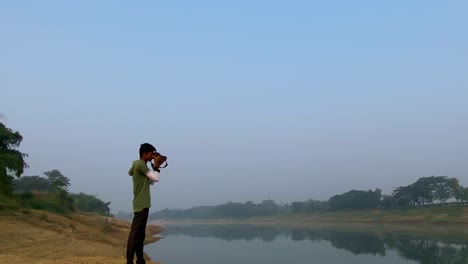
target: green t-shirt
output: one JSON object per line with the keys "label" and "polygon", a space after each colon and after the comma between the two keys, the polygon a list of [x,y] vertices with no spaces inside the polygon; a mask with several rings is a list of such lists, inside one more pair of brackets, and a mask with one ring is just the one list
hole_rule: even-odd
{"label": "green t-shirt", "polygon": [[133,206],[134,212],[142,211],[145,208],[151,207],[150,186],[150,181],[146,174],[149,170],[145,162],[141,160],[135,160],[132,165],[128,173],[131,176],[133,176],[133,194],[134,192]]}

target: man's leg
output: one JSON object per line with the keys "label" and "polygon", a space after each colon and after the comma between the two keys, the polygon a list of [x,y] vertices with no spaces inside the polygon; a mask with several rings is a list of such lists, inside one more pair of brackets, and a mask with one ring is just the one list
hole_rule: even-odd
{"label": "man's leg", "polygon": [[137,236],[136,251],[137,260],[136,264],[145,264],[143,249],[144,247],[145,234],[147,221],[149,213],[149,208],[145,208],[142,212],[141,219]]}
{"label": "man's leg", "polygon": [[140,233],[139,235],[140,230],[140,226],[142,225],[144,219],[144,225],[146,225],[146,221],[148,213],[146,211],[146,219],[144,213],[144,209],[143,211],[135,212],[131,227],[127,243],[127,253],[126,251],[127,264],[133,264],[133,262],[134,256],[137,251],[137,249]]}

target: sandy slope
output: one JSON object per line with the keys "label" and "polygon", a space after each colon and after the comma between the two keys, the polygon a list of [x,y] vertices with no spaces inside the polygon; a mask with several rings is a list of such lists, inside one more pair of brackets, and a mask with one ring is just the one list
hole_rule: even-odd
{"label": "sandy slope", "polygon": [[[34,210],[23,210],[18,212],[6,211],[0,211],[0,263],[121,263],[125,263],[125,246],[130,224],[121,220],[109,218],[106,225],[106,217],[90,214],[73,214],[67,217]],[[155,242],[153,235],[161,231],[158,227],[152,226],[147,228],[147,237],[146,242]]]}

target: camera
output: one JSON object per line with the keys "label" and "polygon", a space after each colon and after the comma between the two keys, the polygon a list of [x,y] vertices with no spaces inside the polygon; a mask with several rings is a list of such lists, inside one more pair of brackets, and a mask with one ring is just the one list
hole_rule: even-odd
{"label": "camera", "polygon": [[[157,152],[156,152],[154,153],[153,154],[153,158],[160,156],[158,157],[160,157],[162,161],[161,165],[165,163],[165,165],[161,167],[161,166],[157,168],[166,168],[168,165],[167,160],[167,156],[165,156]],[[151,162],[152,167],[155,168],[155,165]]]}

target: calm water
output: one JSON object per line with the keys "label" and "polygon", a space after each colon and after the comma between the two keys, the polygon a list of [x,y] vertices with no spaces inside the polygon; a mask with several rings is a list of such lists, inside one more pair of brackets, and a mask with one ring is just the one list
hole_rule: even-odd
{"label": "calm water", "polygon": [[308,227],[249,225],[192,225],[190,226],[166,226],[167,230],[161,235],[165,237],[159,242],[145,246],[145,250],[153,260],[166,264],[219,264],[248,264],[299,263],[336,264],[340,263],[383,264],[421,263],[426,264],[468,264],[468,240],[464,235],[439,232],[433,235],[429,232],[413,234],[409,232],[402,232],[384,231],[378,228],[372,228],[368,230],[361,228]]}

